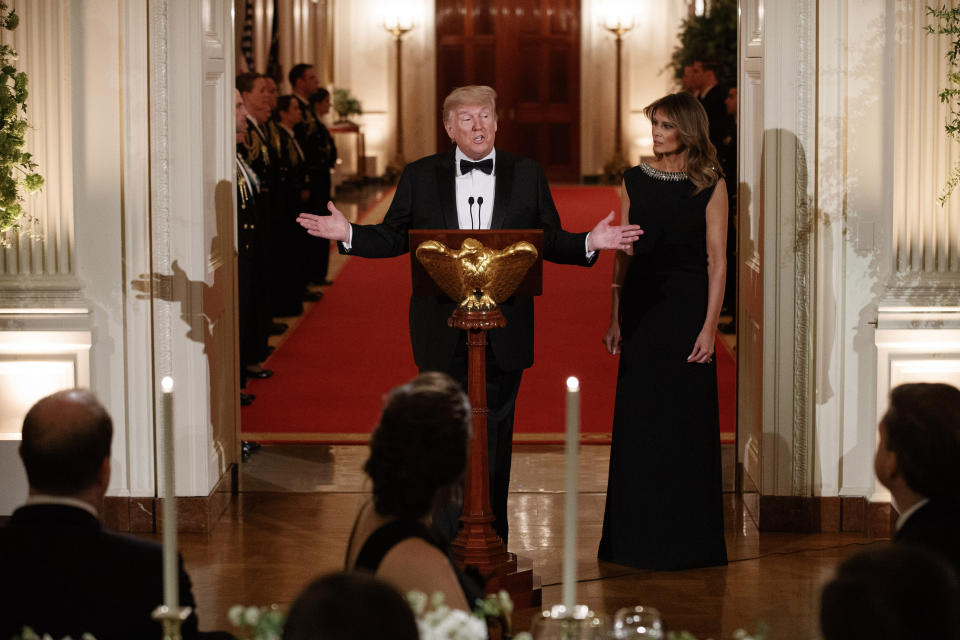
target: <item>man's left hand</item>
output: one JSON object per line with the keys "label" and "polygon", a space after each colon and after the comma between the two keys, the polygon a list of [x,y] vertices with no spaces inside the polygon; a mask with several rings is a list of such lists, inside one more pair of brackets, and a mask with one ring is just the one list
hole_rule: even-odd
{"label": "man's left hand", "polygon": [[643,232],[639,225],[611,225],[615,215],[613,210],[607,216],[596,225],[590,233],[588,239],[588,251],[592,252],[597,250],[610,249],[629,251],[634,243]]}

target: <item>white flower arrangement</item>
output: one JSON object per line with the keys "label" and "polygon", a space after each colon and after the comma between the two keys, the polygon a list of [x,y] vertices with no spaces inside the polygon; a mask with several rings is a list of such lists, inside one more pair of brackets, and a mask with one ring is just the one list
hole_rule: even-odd
{"label": "white flower arrangement", "polygon": [[[507,625],[506,631],[509,632],[509,622],[513,609],[513,604],[507,592],[503,590],[496,594],[488,594],[484,600],[478,599],[474,611],[470,614],[458,609],[452,609],[444,603],[444,595],[438,591],[429,597],[423,592],[415,590],[407,593],[407,599],[415,615],[421,640],[488,640],[487,618],[498,618]],[[511,637],[515,640],[532,640],[528,633],[521,633]]]}
{"label": "white flower arrangement", "polygon": [[[732,633],[733,640],[765,640],[767,632],[766,624],[760,623],[755,633],[750,633],[744,629],[738,629]],[[667,635],[667,640],[697,640],[696,636],[687,631],[681,631],[679,632],[669,632]]]}
{"label": "white flower arrangement", "polygon": [[285,617],[277,605],[274,604],[268,607],[263,607],[235,605],[228,610],[228,618],[234,627],[247,629],[247,634],[250,640],[280,640],[282,634]]}
{"label": "white flower arrangement", "polygon": [[[23,627],[20,634],[11,638],[11,640],[54,640],[51,635],[47,634],[40,635],[34,631],[31,627]],[[91,633],[84,633],[80,638],[80,640],[97,640]],[[71,636],[66,636],[60,640],[72,640]]]}

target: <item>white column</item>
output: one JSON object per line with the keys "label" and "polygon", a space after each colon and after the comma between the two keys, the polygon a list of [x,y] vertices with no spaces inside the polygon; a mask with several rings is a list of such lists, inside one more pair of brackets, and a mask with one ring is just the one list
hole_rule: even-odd
{"label": "white column", "polygon": [[215,0],[157,0],[149,2],[150,161],[152,272],[165,286],[154,292],[153,310],[154,392],[158,380],[169,374],[175,379],[178,400],[175,414],[176,488],[177,496],[206,496],[236,457],[235,435],[238,398],[234,364],[235,291],[234,286],[235,243],[234,210],[235,125],[233,103],[233,31],[229,4]]}
{"label": "white column", "polygon": [[811,275],[814,262],[812,227],[814,216],[811,205],[815,173],[814,100],[816,76],[816,2],[805,0],[793,3],[764,3],[763,19],[766,43],[763,61],[763,228],[763,409],[762,494],[808,496],[811,489],[812,382],[811,375],[812,298]]}

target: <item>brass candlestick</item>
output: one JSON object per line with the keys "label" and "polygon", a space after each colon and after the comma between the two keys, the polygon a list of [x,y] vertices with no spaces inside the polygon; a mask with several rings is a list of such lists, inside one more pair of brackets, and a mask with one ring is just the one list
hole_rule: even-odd
{"label": "brass candlestick", "polygon": [[152,618],[161,622],[163,627],[163,640],[182,640],[181,628],[183,623],[190,615],[192,611],[192,607],[177,607],[171,608],[165,605],[159,605],[152,613]]}

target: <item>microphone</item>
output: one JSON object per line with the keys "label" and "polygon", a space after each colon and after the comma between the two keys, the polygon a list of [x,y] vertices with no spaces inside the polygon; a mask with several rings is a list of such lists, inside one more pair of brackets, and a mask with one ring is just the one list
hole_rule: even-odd
{"label": "microphone", "polygon": [[[474,204],[475,200],[473,196],[469,196],[467,201],[469,206],[469,212],[471,220],[471,229],[473,229],[473,223],[472,208]],[[481,204],[482,202],[482,197],[481,199]]]}
{"label": "microphone", "polygon": [[483,202],[483,198],[484,197],[480,196],[477,198],[478,206],[478,229],[482,226],[481,217],[480,213]]}

